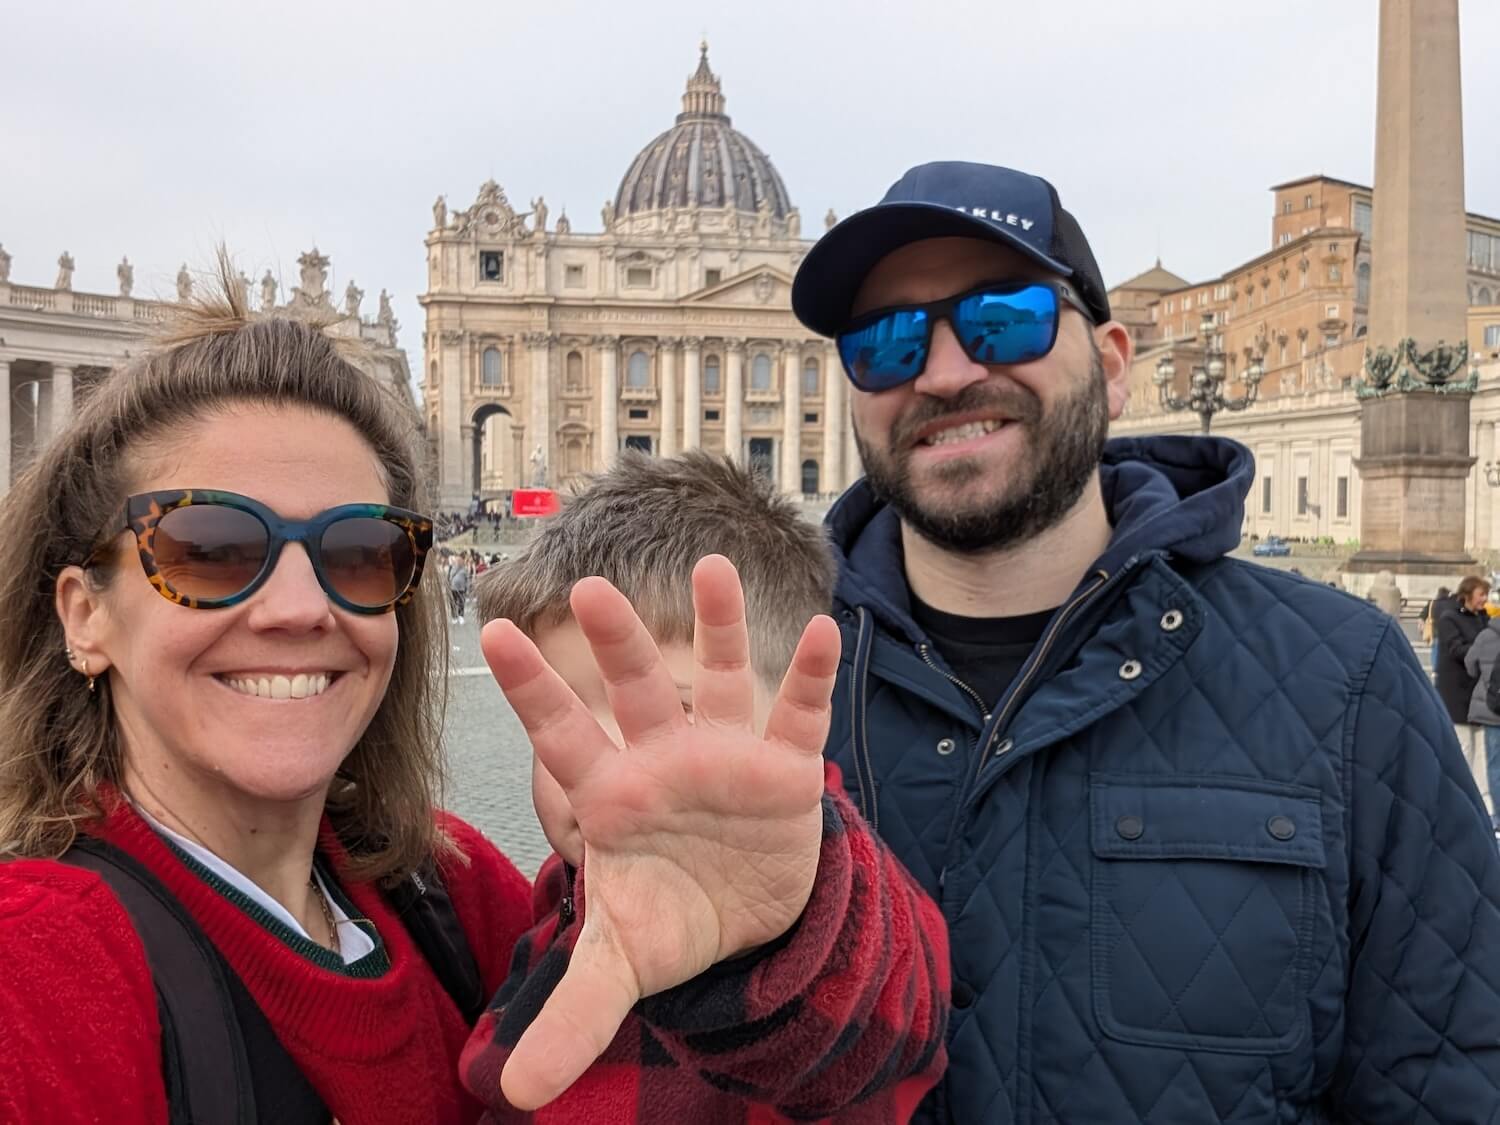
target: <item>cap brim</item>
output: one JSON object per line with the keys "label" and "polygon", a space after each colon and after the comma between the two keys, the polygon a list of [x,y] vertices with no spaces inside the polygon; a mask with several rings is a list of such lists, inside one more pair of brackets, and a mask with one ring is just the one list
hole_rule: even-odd
{"label": "cap brim", "polygon": [[857,292],[871,269],[885,256],[909,243],[940,237],[964,237],[980,239],[1008,246],[1061,277],[1072,277],[1074,270],[1031,246],[1010,229],[942,204],[914,202],[881,204],[857,213],[832,228],[817,242],[799,268],[792,289],[792,309],[803,325],[825,337],[833,337],[847,322]]}

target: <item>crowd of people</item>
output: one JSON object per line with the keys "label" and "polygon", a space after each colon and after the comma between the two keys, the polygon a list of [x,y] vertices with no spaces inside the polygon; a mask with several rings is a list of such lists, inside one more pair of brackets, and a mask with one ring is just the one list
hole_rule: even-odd
{"label": "crowd of people", "polygon": [[[1470,578],[1430,611],[1437,690],[1393,615],[1318,582],[1234,558],[1256,469],[1249,449],[1218,436],[1108,437],[1127,402],[1133,349],[1081,227],[1046,179],[993,165],[942,161],[909,170],[874,204],[829,229],[799,264],[791,307],[806,328],[837,342],[864,472],[816,528],[762,478],[720,455],[622,453],[509,559],[441,547],[407,417],[317,326],[289,314],[251,315],[227,261],[220,296],[189,307],[171,336],[102,381],[0,502],[0,731],[0,1120],[70,1125],[271,1120],[299,1125],[702,1122],[963,1125],[980,1122],[1464,1125],[1500,1115],[1500,859],[1474,748],[1500,720],[1489,691],[1500,635],[1485,619],[1486,581]],[[477,830],[439,808],[448,631],[464,619],[478,602],[484,659],[531,741],[533,807],[554,853],[530,881]],[[478,510],[442,519],[443,531],[478,524]]]}

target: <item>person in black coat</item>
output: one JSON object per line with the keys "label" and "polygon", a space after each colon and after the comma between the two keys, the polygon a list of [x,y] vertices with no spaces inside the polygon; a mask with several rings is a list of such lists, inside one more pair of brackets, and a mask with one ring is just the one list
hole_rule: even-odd
{"label": "person in black coat", "polygon": [[1464,662],[1470,647],[1489,622],[1485,607],[1490,585],[1484,578],[1468,575],[1460,582],[1455,595],[1456,606],[1443,612],[1437,623],[1438,662],[1436,666],[1436,686],[1443,703],[1458,731],[1459,740],[1471,762],[1480,744],[1478,728],[1472,727],[1468,720],[1469,706],[1477,680],[1469,674]]}

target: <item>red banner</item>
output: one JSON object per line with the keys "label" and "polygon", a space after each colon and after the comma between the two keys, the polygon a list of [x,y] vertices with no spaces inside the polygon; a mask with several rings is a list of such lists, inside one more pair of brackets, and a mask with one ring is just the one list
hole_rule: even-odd
{"label": "red banner", "polygon": [[560,506],[559,497],[554,490],[542,488],[515,489],[512,496],[512,514],[516,517],[529,517],[548,516],[558,513]]}

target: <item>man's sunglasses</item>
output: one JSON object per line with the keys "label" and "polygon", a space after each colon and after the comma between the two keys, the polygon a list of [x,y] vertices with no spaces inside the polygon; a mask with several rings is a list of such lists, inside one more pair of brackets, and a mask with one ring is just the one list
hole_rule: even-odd
{"label": "man's sunglasses", "polygon": [[194,489],[149,492],[128,497],[122,514],[84,565],[96,565],[120,529],[132,531],[147,579],[165,599],[190,608],[211,609],[233,606],[251,597],[271,575],[286,543],[302,543],[322,588],[336,605],[358,614],[382,614],[412,600],[432,541],[433,522],[417,513],[381,504],[350,504],[329,509],[307,520],[286,520],[256,500],[233,493]]}
{"label": "man's sunglasses", "polygon": [[856,387],[866,391],[884,391],[914,379],[923,372],[929,353],[934,325],[938,319],[947,319],[964,352],[975,362],[988,365],[1015,365],[1039,359],[1050,352],[1057,338],[1061,302],[1067,302],[1088,317],[1086,307],[1065,283],[1053,282],[992,282],[938,301],[875,310],[856,319],[835,338],[845,371]]}

